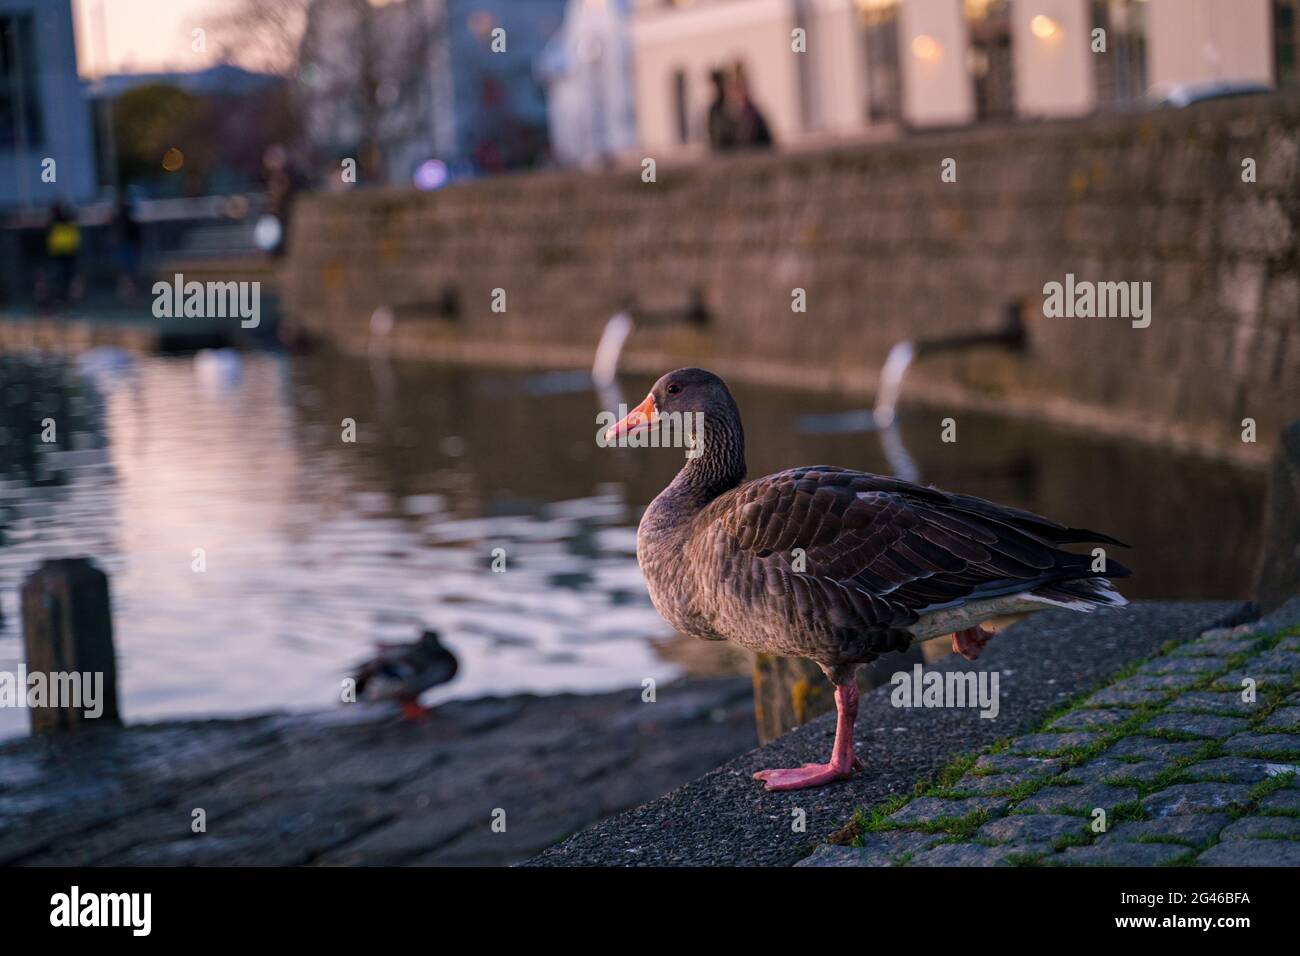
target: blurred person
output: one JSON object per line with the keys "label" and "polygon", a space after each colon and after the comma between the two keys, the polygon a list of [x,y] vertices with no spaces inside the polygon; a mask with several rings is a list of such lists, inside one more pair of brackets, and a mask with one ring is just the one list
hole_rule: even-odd
{"label": "blurred person", "polygon": [[81,297],[81,281],[76,270],[81,238],[74,208],[59,200],[51,207],[50,220],[45,234],[46,280],[43,286],[38,283],[37,294],[38,303],[48,297],[49,303],[72,304]]}
{"label": "blurred person", "polygon": [[265,206],[264,217],[272,217],[278,222],[279,230],[276,242],[267,250],[275,257],[283,256],[286,250],[293,205],[297,194],[304,185],[303,179],[291,161],[285,148],[277,143],[267,147],[263,157],[263,179],[265,186]]}
{"label": "blurred person", "polygon": [[738,148],[771,148],[774,143],[768,124],[762,112],[754,102],[750,94],[747,77],[742,63],[737,62],[727,78],[725,88],[725,108],[736,128],[736,143]]}
{"label": "blurred person", "polygon": [[141,225],[136,217],[132,203],[126,195],[121,194],[116,201],[109,226],[113,245],[114,262],[118,270],[117,293],[120,300],[130,301],[136,297],[142,249],[142,236]]}
{"label": "blurred person", "polygon": [[737,148],[737,124],[727,108],[726,92],[727,80],[726,73],[722,70],[712,70],[709,77],[713,87],[713,98],[708,111],[707,126],[710,148],[716,152],[725,152]]}

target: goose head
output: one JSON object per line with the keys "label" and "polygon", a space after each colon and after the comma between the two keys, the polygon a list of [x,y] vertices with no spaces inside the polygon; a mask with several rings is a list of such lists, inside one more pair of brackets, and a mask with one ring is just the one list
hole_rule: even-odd
{"label": "goose head", "polygon": [[[605,440],[609,442],[657,427],[662,428],[660,446],[684,446],[688,449],[682,475],[713,495],[737,484],[745,473],[743,428],[738,408],[725,382],[704,368],[679,368],[662,376],[639,405],[605,432]],[[671,436],[680,436],[680,441],[673,441]]]}
{"label": "goose head", "polygon": [[684,420],[688,416],[703,415],[706,426],[712,418],[719,424],[739,423],[739,411],[724,381],[707,370],[693,367],[677,369],[662,376],[655,384],[642,402],[625,417],[605,431],[605,439],[610,440],[649,429],[666,416],[679,416]]}

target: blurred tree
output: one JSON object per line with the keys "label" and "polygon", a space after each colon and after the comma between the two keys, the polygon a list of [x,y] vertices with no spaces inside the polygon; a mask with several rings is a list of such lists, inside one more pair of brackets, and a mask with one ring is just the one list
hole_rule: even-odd
{"label": "blurred tree", "polygon": [[403,163],[418,151],[426,159],[432,142],[432,101],[430,65],[434,42],[444,33],[445,10],[438,0],[229,0],[213,34],[224,56],[246,67],[278,72],[293,84],[293,93],[285,103],[304,139],[296,153],[312,153],[312,165],[335,167],[341,157],[355,158],[361,180],[385,181],[394,175],[406,176]]}
{"label": "blurred tree", "polygon": [[[226,5],[214,22],[213,35],[220,58],[245,68],[278,75],[286,81],[283,86],[260,96],[236,117],[226,115],[225,133],[234,138],[234,164],[240,172],[262,178],[262,159],[268,146],[278,144],[297,152],[303,133],[304,108],[301,85],[301,51],[311,8],[316,0],[226,0]],[[258,135],[249,135],[248,118],[258,129]]]}
{"label": "blurred tree", "polygon": [[[114,100],[112,114],[120,180],[124,184],[152,185],[169,194],[195,195],[203,191],[214,166],[219,141],[209,120],[210,106],[204,100],[174,86],[165,84],[148,84],[124,92]],[[177,168],[164,169],[163,158],[172,149],[180,151],[182,158]]]}
{"label": "blurred tree", "polygon": [[[157,83],[138,87],[117,96],[112,113],[117,147],[119,180],[124,184],[135,185],[154,195],[196,195],[243,190],[260,183],[263,154],[270,144],[292,142],[299,132],[289,90],[281,83],[248,94],[226,93],[198,96],[172,85]],[[162,159],[173,149],[180,151],[179,168],[167,169]],[[166,165],[173,166],[177,160],[173,153]]]}
{"label": "blurred tree", "polygon": [[220,172],[223,178],[240,185],[259,183],[261,179],[263,158],[267,148],[274,144],[296,143],[300,135],[299,113],[294,106],[294,93],[288,84],[280,83],[275,86],[250,95],[214,97],[210,102],[210,126],[215,141],[220,144]]}
{"label": "blurred tree", "polygon": [[222,59],[240,64],[246,68],[293,78],[298,70],[300,48],[313,0],[228,0],[225,10],[216,20],[213,32],[215,41]]}
{"label": "blurred tree", "polygon": [[431,76],[435,46],[446,30],[443,4],[421,0],[315,0],[311,2],[299,52],[298,91],[304,111],[304,128],[319,159],[335,161],[343,154],[355,157],[363,180],[384,181],[409,174],[402,161],[412,149],[427,157],[432,145],[433,95]]}

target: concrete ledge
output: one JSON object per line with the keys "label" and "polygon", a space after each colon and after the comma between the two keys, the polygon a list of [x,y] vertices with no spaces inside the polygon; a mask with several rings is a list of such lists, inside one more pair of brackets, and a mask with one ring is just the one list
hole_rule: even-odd
{"label": "concrete ledge", "polygon": [[[997,719],[981,719],[975,710],[894,708],[890,701],[891,686],[878,689],[862,699],[855,740],[867,769],[852,780],[817,790],[767,794],[750,776],[757,770],[826,760],[833,736],[834,716],[828,714],[766,746],[759,748],[660,798],[595,825],[535,857],[526,865],[792,865],[846,823],[858,808],[877,804],[895,795],[911,793],[916,780],[932,775],[955,756],[971,753],[1032,726],[1054,708],[1107,681],[1129,663],[1153,655],[1168,641],[1186,641],[1211,628],[1235,625],[1255,618],[1255,606],[1242,602],[1182,603],[1153,602],[1086,615],[1050,610],[1004,631],[977,662],[947,661],[935,666],[937,670],[968,669],[1000,671],[1001,709]],[[806,813],[806,832],[795,832],[792,825],[797,808]]]}
{"label": "concrete ledge", "polygon": [[[603,694],[522,695],[446,702],[419,726],[396,721],[384,708],[341,707],[314,713],[146,724],[0,742],[0,866],[501,865],[516,863],[612,812],[636,805],[752,746],[755,740],[750,684],[747,678],[681,681],[661,686],[654,706],[642,703],[640,686]],[[206,813],[206,831],[192,832],[192,813],[198,807]],[[498,810],[508,813],[508,827],[499,832],[491,825]]]}

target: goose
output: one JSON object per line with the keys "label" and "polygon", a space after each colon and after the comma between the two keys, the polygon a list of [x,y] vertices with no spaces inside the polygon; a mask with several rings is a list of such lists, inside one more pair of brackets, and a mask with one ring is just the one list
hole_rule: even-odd
{"label": "goose", "polygon": [[374,702],[396,701],[400,704],[402,716],[408,720],[416,720],[429,713],[418,701],[419,695],[426,690],[450,681],[458,672],[458,661],[454,654],[442,644],[437,631],[425,630],[418,641],[406,643],[379,643],[377,654],[356,666],[353,678],[358,699]]}
{"label": "goose", "polygon": [[838,722],[830,762],[755,773],[769,791],[821,786],[851,776],[861,765],[854,755],[853,728],[858,706],[856,667],[912,643],[951,633],[954,652],[973,660],[994,635],[981,625],[994,616],[1060,607],[1084,611],[1127,604],[1107,579],[1130,574],[1119,562],[1065,551],[1059,545],[1089,542],[1126,546],[1106,534],[1066,526],[1031,512],[898,479],[832,466],[804,466],[746,481],[744,433],[739,410],[724,380],[704,369],[682,368],[660,377],[642,403],[603,433],[603,444],[651,445],[644,431],[681,421],[704,423],[690,436],[683,468],[642,514],[637,533],[637,555],[654,608],[679,632],[705,640],[727,640],[751,650],[814,660],[833,685]]}

